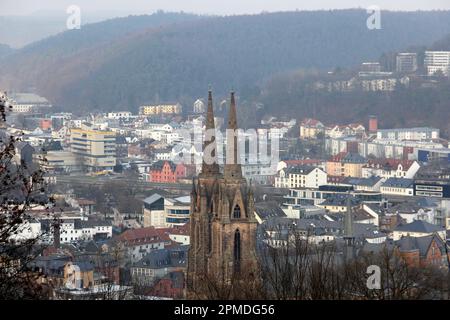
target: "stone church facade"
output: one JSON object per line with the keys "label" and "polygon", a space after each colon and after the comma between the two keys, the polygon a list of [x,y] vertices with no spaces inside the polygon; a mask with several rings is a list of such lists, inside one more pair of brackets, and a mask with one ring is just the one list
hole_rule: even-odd
{"label": "stone church facade", "polygon": [[[256,253],[256,232],[257,222],[254,215],[254,199],[251,187],[243,176],[241,166],[237,161],[238,157],[237,151],[238,147],[236,135],[228,135],[227,140],[227,158],[222,174],[218,165],[216,152],[217,148],[214,138],[204,142],[203,149],[212,150],[211,155],[216,161],[203,161],[202,170],[198,177],[193,180],[193,187],[191,192],[190,245],[187,274],[187,296],[192,298],[207,297],[206,290],[208,285],[229,285],[236,281],[258,281],[258,265]],[[228,129],[237,130],[236,106],[234,93],[231,93],[231,100],[228,121]],[[209,90],[206,123],[206,130],[215,130],[212,95]]]}

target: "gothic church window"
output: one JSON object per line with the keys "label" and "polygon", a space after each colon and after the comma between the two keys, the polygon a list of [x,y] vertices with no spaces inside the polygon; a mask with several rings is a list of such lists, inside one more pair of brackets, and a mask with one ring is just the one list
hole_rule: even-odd
{"label": "gothic church window", "polygon": [[235,272],[239,272],[240,271],[241,257],[241,240],[240,233],[239,229],[236,229],[234,236],[234,270]]}
{"label": "gothic church window", "polygon": [[233,214],[233,218],[240,218],[241,216],[241,210],[239,205],[237,205],[234,207]]}

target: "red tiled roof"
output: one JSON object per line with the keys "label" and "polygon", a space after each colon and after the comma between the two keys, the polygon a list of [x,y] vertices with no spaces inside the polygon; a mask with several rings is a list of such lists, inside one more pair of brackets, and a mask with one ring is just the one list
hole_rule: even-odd
{"label": "red tiled roof", "polygon": [[301,125],[316,126],[322,123],[319,120],[310,118],[306,118],[301,121]]}
{"label": "red tiled roof", "polygon": [[145,228],[131,229],[124,232],[120,235],[118,237],[119,240],[130,244],[135,243],[148,243],[164,241],[165,242],[170,242],[170,240],[168,232],[168,228],[157,229],[153,227],[147,227]]}

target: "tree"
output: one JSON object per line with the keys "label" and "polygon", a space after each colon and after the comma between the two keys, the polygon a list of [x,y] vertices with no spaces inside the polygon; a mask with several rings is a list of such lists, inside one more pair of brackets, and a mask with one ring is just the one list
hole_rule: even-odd
{"label": "tree", "polygon": [[[37,169],[30,168],[16,159],[15,146],[20,138],[9,136],[3,129],[0,133],[0,255],[0,299],[38,299],[45,298],[45,288],[37,283],[40,274],[31,269],[30,262],[40,253],[36,245],[46,234],[35,235],[31,231],[29,210],[36,206],[41,206],[47,208],[51,201],[45,193],[44,171]],[[0,99],[0,109],[1,115],[0,124],[4,125],[8,106],[6,94],[1,94]]]}

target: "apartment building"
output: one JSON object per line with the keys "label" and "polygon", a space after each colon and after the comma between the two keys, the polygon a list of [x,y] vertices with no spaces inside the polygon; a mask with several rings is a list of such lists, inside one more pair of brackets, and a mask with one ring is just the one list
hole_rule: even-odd
{"label": "apartment building", "polygon": [[446,76],[450,76],[450,51],[425,51],[425,57],[424,64],[428,75],[432,76],[438,74],[436,73],[441,73]]}
{"label": "apartment building", "polygon": [[439,139],[440,135],[440,130],[435,128],[425,127],[419,127],[415,128],[408,128],[388,129],[384,129],[378,130],[377,135],[377,139],[400,140],[422,140]]}
{"label": "apartment building", "polygon": [[138,112],[142,115],[149,116],[153,115],[174,114],[180,114],[182,113],[182,109],[181,105],[177,103],[178,104],[173,104],[153,105],[141,106]]}
{"label": "apartment building", "polygon": [[275,179],[275,187],[280,188],[317,188],[322,185],[327,185],[327,173],[321,169],[313,166],[298,165],[281,169]]}
{"label": "apartment building", "polygon": [[98,130],[83,124],[81,128],[72,128],[70,132],[70,150],[89,171],[112,170],[116,164],[116,133],[108,130]]}
{"label": "apartment building", "polygon": [[398,53],[396,57],[396,71],[399,73],[412,73],[416,71],[418,67],[417,60],[417,54],[415,53]]}
{"label": "apartment building", "polygon": [[331,176],[357,177],[362,178],[362,167],[368,162],[365,158],[356,153],[350,153],[342,152],[330,158],[326,163],[326,173]]}

